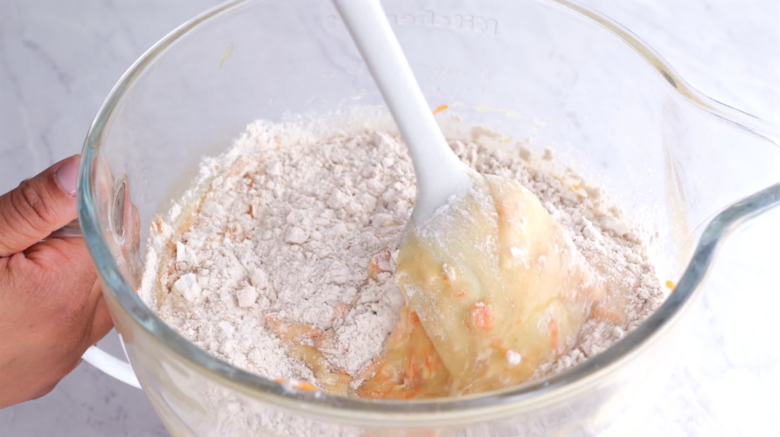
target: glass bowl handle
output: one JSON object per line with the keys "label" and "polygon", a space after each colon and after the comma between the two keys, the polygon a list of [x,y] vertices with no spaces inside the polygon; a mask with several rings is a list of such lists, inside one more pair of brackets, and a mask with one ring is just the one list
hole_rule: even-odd
{"label": "glass bowl handle", "polygon": [[[82,359],[103,372],[110,376],[131,386],[141,389],[141,386],[131,365],[127,362],[120,360],[95,346],[92,346],[83,354]],[[125,347],[120,333],[119,337],[120,343],[126,355]]]}

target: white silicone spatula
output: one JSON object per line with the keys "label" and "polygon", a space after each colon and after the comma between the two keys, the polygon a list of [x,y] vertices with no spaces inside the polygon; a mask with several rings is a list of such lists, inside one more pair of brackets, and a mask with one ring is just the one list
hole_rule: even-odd
{"label": "white silicone spatula", "polygon": [[379,0],[332,0],[335,5],[352,36],[384,98],[407,144],[414,166],[417,183],[417,197],[412,217],[416,224],[421,225],[441,206],[445,205],[450,196],[464,192],[470,187],[471,181],[466,167],[451,150],[439,128],[386,17]]}
{"label": "white silicone spatula", "polygon": [[[496,389],[527,380],[545,360],[561,351],[559,344],[573,344],[593,307],[600,304],[603,294],[585,259],[535,196],[516,181],[495,176],[480,177],[471,172],[450,149],[438,127],[385,16],[378,0],[333,0],[377,83],[406,141],[415,169],[418,193],[410,227],[399,249],[395,280],[420,320],[436,351],[452,377],[452,389],[463,394]],[[451,206],[438,214],[433,213],[444,204]]]}

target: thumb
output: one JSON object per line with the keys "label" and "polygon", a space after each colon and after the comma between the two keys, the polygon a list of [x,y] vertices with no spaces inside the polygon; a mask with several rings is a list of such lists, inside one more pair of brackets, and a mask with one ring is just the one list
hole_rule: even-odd
{"label": "thumb", "polygon": [[77,186],[79,156],[72,156],[55,164],[35,177],[24,181],[16,188],[0,197],[0,257],[4,257],[26,249],[73,220],[77,215],[75,195]]}

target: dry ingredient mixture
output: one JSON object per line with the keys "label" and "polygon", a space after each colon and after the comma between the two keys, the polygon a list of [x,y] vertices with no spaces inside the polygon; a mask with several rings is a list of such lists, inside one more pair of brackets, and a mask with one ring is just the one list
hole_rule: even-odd
{"label": "dry ingredient mixture", "polygon": [[[415,191],[412,163],[398,134],[367,129],[322,137],[296,123],[274,124],[258,120],[223,159],[204,160],[201,177],[215,175],[198,201],[174,206],[170,221],[156,220],[141,295],[169,325],[198,346],[236,366],[272,379],[291,381],[298,387],[360,396],[404,398],[442,396],[442,391],[423,392],[400,386],[416,378],[445,378],[416,316],[404,307],[404,298],[393,281],[398,247],[414,203]],[[623,316],[604,308],[596,309],[581,331],[576,347],[539,367],[534,379],[561,371],[603,351],[637,325],[661,304],[664,294],[636,230],[622,221],[620,211],[607,205],[599,189],[589,186],[571,171],[563,180],[532,168],[530,153],[523,146],[499,150],[479,144],[489,131],[475,127],[471,141],[450,141],[451,147],[460,158],[478,172],[517,180],[539,198],[543,206],[562,227],[593,268],[601,273],[614,295],[620,295]],[[417,356],[434,356],[424,363],[414,362]]]}

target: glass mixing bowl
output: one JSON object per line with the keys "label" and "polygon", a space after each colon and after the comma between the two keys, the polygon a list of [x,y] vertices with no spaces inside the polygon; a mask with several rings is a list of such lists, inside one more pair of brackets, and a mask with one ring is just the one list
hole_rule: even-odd
{"label": "glass mixing bowl", "polygon": [[[631,215],[657,234],[653,247],[663,278],[678,284],[660,310],[613,347],[593,359],[555,377],[481,395],[427,401],[372,401],[295,390],[228,365],[194,346],[162,322],[136,295],[151,221],[185,191],[202,158],[222,153],[254,119],[281,120],[285,113],[319,113],[383,103],[371,77],[329,0],[242,0],[222,4],[173,31],[138,60],[113,89],[93,123],[84,146],[78,196],[80,224],[104,285],[104,294],[138,380],[166,426],[174,436],[509,436],[628,435],[654,400],[675,362],[675,350],[684,339],[686,314],[707,285],[706,275],[719,242],[740,222],[780,203],[780,151],[778,129],[700,95],[679,78],[654,52],[616,24],[571,2],[550,0],[392,0],[383,3],[431,108],[445,103],[468,124],[487,126],[536,150],[548,148],[574,162],[580,174],[597,181]],[[101,354],[93,349],[87,357],[97,363]],[[125,368],[125,381],[135,377]]]}

